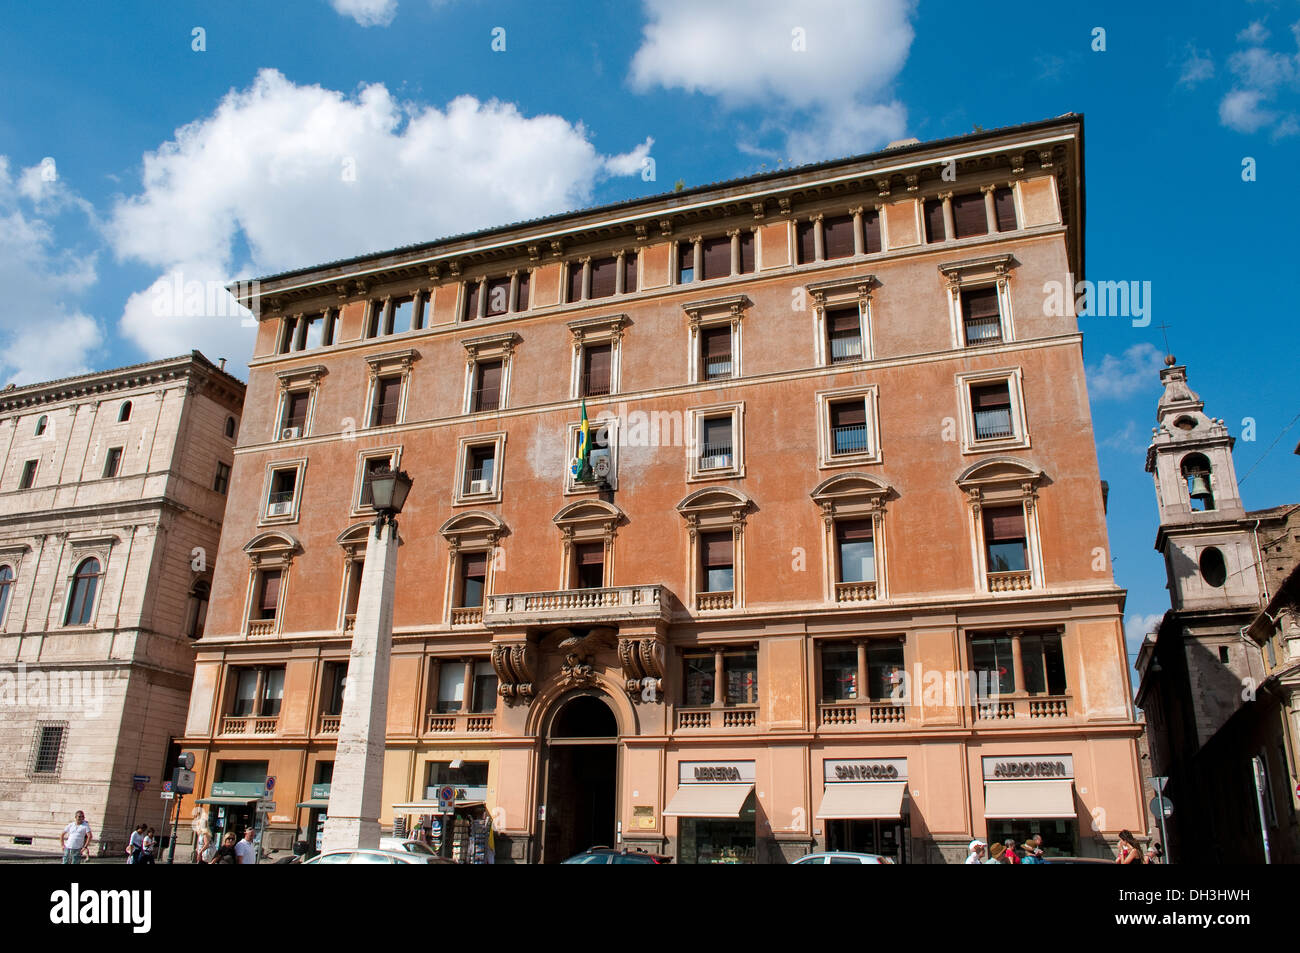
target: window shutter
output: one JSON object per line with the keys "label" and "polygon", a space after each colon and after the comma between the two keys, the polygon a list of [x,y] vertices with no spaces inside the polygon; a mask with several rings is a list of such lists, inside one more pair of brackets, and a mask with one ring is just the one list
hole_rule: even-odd
{"label": "window shutter", "polygon": [[714,568],[729,567],[733,566],[733,538],[730,532],[724,533],[709,533],[701,535],[702,556],[705,567]]}
{"label": "window shutter", "polygon": [[472,552],[462,555],[462,576],[467,577],[485,577],[487,568],[487,552]]}
{"label": "window shutter", "polygon": [[875,210],[863,212],[864,248],[865,253],[876,253],[882,251],[883,246],[879,212]]}
{"label": "window shutter", "polygon": [[584,264],[580,261],[573,261],[568,264],[567,302],[574,302],[580,301],[582,296],[583,274]]}
{"label": "window shutter", "polygon": [[731,351],[731,330],[729,326],[702,329],[704,358],[723,358],[730,357]]}
{"label": "window shutter", "polygon": [[703,278],[708,279],[731,276],[731,238],[724,236],[702,240]]}
{"label": "window shutter", "polygon": [[732,421],[729,417],[707,419],[703,421],[703,434],[705,449],[730,448],[732,440]]}
{"label": "window shutter", "polygon": [[611,296],[615,293],[618,262],[616,258],[594,259],[591,263],[591,298],[596,299]]}
{"label": "window shutter", "polygon": [[585,383],[584,390],[586,395],[601,395],[610,393],[611,381],[611,345],[588,346],[584,351],[584,373]]}
{"label": "window shutter", "polygon": [[576,558],[578,566],[603,566],[604,547],[602,542],[578,544],[576,548]]}
{"label": "window shutter", "polygon": [[264,573],[260,603],[260,609],[265,616],[274,616],[277,610],[281,581],[281,570],[271,570]]}
{"label": "window shutter", "polygon": [[401,379],[396,377],[378,379],[378,387],[375,425],[383,426],[390,425],[397,423],[401,383]]}
{"label": "window shutter", "polygon": [[986,543],[1017,542],[1025,539],[1024,515],[1022,506],[986,508],[983,513]]}
{"label": "window shutter", "polygon": [[997,287],[988,287],[963,291],[961,295],[964,315],[967,319],[998,318],[1000,313],[999,308]]}
{"label": "window shutter", "polygon": [[824,238],[824,252],[826,260],[852,256],[854,252],[853,220],[851,215],[824,218],[823,222]]}
{"label": "window shutter", "polygon": [[831,334],[860,333],[860,317],[858,307],[827,310],[828,329]]}
{"label": "window shutter", "polygon": [[302,428],[305,424],[309,394],[302,392],[297,392],[290,395],[288,411],[286,417],[286,426]]}
{"label": "window shutter", "polygon": [[815,261],[815,243],[814,222],[798,222],[796,228],[796,237],[797,241],[798,263],[808,263]]}
{"label": "window shutter", "polygon": [[498,394],[500,388],[502,373],[502,364],[497,361],[492,362],[486,362],[479,365],[479,378],[480,390],[485,394]]}
{"label": "window shutter", "polygon": [[519,275],[517,292],[518,298],[515,306],[515,310],[520,311],[524,311],[529,308],[530,300],[530,273],[527,271],[521,271]]}
{"label": "window shutter", "polygon": [[1013,189],[1008,188],[999,188],[994,191],[995,214],[998,231],[1004,231],[1016,230],[1017,224]]}
{"label": "window shutter", "polygon": [[740,269],[742,274],[754,273],[755,269],[755,256],[754,235],[752,231],[742,230],[740,237],[740,251],[741,265]]}
{"label": "window shutter", "polygon": [[624,261],[624,293],[632,293],[637,291],[637,255],[634,253],[625,254]]}
{"label": "window shutter", "polygon": [[983,193],[977,193],[955,196],[951,199],[952,205],[955,231],[957,239],[988,233],[988,226],[986,208]]}
{"label": "window shutter", "polygon": [[865,402],[861,400],[851,402],[832,404],[830,408],[831,412],[831,422],[833,427],[852,426],[863,426],[866,422]]}
{"label": "window shutter", "polygon": [[462,317],[465,321],[476,320],[478,313],[478,303],[480,286],[477,280],[466,282],[465,306]]}
{"label": "window shutter", "polygon": [[943,205],[942,200],[932,199],[924,202],[924,214],[926,237],[927,243],[931,243],[944,241],[946,236],[943,212]]}
{"label": "window shutter", "polygon": [[679,280],[681,280],[683,272],[689,272],[692,276],[689,280],[699,280],[700,276],[693,274],[694,264],[694,247],[692,242],[686,241],[677,242],[678,267],[679,271]]}
{"label": "window shutter", "polygon": [[971,399],[973,410],[979,410],[1006,409],[1010,407],[1009,389],[1006,383],[996,383],[998,384],[982,385],[971,388]]}
{"label": "window shutter", "polygon": [[855,542],[872,540],[872,520],[851,520],[849,521],[837,521],[836,526],[836,535],[839,542]]}

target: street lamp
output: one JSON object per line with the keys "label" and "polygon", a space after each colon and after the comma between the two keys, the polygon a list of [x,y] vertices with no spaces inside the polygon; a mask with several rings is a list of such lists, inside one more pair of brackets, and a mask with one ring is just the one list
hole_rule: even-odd
{"label": "street lamp", "polygon": [[379,818],[382,808],[386,721],[398,539],[397,515],[402,511],[413,481],[404,471],[383,467],[371,477],[372,502],[376,511],[373,533],[368,541],[357,604],[343,708],[340,721],[323,844],[324,850],[378,848],[380,836]]}

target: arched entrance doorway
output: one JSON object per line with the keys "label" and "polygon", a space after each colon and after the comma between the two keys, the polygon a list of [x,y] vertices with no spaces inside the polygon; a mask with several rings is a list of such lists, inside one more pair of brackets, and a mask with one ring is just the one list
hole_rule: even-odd
{"label": "arched entrance doorway", "polygon": [[543,756],[542,802],[546,807],[542,835],[542,862],[557,863],[592,846],[613,846],[615,842],[616,790],[618,771],[618,724],[613,711],[600,691],[585,690],[568,695],[560,704],[551,720]]}

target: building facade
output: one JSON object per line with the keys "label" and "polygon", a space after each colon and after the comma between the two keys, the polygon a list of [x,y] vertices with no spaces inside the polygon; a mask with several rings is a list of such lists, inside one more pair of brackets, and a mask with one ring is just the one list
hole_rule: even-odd
{"label": "building facade", "polygon": [[196,353],[180,357],[0,391],[0,703],[5,729],[0,735],[0,842],[58,849],[60,834],[76,810],[84,810],[102,850],[121,854],[132,825],[146,822],[162,832],[167,803],[159,797],[184,726],[194,660],[192,644],[202,633],[243,400],[243,384]]}
{"label": "building facade", "polygon": [[[1082,117],[1073,116],[672,193],[274,276],[251,301],[260,322],[207,631],[200,644],[187,730],[211,827],[251,824],[267,776],[276,780],[263,836],[273,849],[316,840],[325,817],[361,567],[372,518],[367,478],[389,464],[415,479],[401,522],[388,711],[384,824],[440,823],[454,840],[471,817],[491,818],[498,861],[556,861],[596,843],[671,852],[680,862],[784,862],[819,846],[882,852],[913,863],[960,859],[971,836],[1044,836],[1056,852],[1108,855],[1119,829],[1144,827],[1134,722],[1121,629],[1123,594],[1113,580],[1071,288],[1083,271]],[[574,465],[584,411],[590,419],[590,478]]]}
{"label": "building facade", "polygon": [[1153,475],[1160,520],[1155,547],[1165,559],[1172,607],[1139,652],[1140,685],[1137,700],[1147,719],[1153,775],[1168,777],[1165,792],[1175,809],[1166,823],[1171,857],[1177,862],[1226,863],[1297,862],[1300,858],[1296,753],[1295,630],[1285,583],[1300,557],[1300,505],[1290,504],[1257,511],[1244,510],[1232,458],[1233,441],[1222,419],[1207,417],[1204,402],[1189,386],[1187,370],[1170,357],[1160,377],[1164,388],[1145,468]]}

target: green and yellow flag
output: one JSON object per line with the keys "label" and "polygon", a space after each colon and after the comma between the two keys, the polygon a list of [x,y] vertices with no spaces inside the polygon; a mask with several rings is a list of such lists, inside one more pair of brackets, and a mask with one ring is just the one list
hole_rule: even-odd
{"label": "green and yellow flag", "polygon": [[576,455],[571,464],[571,474],[577,482],[588,482],[591,478],[591,472],[589,464],[590,442],[590,429],[584,398],[581,405],[581,420],[579,432],[579,441]]}

